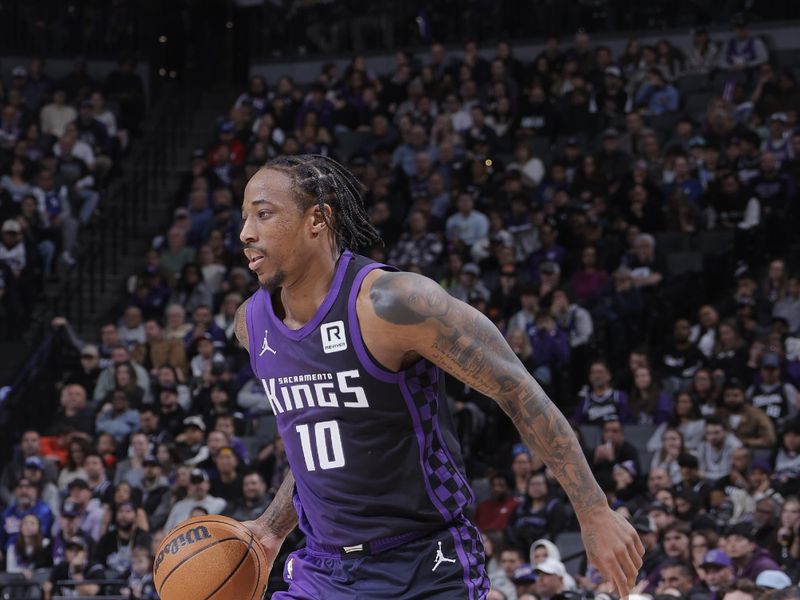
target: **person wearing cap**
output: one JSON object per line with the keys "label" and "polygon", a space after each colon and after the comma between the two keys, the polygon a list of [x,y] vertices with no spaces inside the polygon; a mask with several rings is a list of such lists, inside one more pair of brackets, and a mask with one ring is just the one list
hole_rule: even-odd
{"label": "person wearing cap", "polygon": [[52,459],[43,457],[41,444],[42,438],[38,431],[28,430],[22,433],[18,448],[4,465],[0,479],[0,504],[7,506],[13,502],[15,485],[18,480],[22,477],[26,462],[30,458],[38,458],[42,461],[43,471],[43,479],[52,482],[56,481],[58,477],[58,468]]}
{"label": "person wearing cap", "polygon": [[445,236],[449,242],[459,244],[469,248],[479,241],[489,239],[489,220],[487,216],[474,208],[474,199],[471,193],[464,190],[458,194],[456,205],[457,211],[447,219],[445,227]]}
{"label": "person wearing cap", "polygon": [[517,598],[529,593],[534,593],[536,589],[536,583],[538,579],[537,574],[529,564],[523,564],[514,570],[510,578],[515,587],[516,595]]}
{"label": "person wearing cap", "polygon": [[564,591],[564,578],[566,575],[566,570],[564,564],[559,560],[549,557],[534,566],[534,572],[536,577],[535,590],[539,597],[543,600],[548,600]]}
{"label": "person wearing cap", "polygon": [[[51,571],[49,579],[42,586],[45,600],[57,596],[61,597],[78,594],[82,597],[89,597],[98,595],[101,589],[100,585],[89,582],[105,578],[104,566],[90,559],[92,548],[81,535],[75,535],[64,541],[62,558]],[[88,582],[81,585],[62,586],[59,582],[68,581],[86,580]]]}
{"label": "person wearing cap", "polygon": [[596,92],[594,100],[599,113],[610,116],[619,116],[625,114],[628,101],[628,95],[625,89],[625,83],[623,73],[619,66],[615,65],[608,65],[603,72],[603,84]]}
{"label": "person wearing cap", "polygon": [[738,13],[731,18],[731,26],[733,30],[733,35],[726,43],[722,52],[720,62],[720,67],[739,71],[752,70],[767,62],[769,57],[767,48],[760,36],[751,34],[749,30],[747,18],[743,13]]}
{"label": "person wearing cap", "polygon": [[[540,225],[538,229],[538,233],[540,244],[539,249],[532,253],[528,260],[529,273],[533,283],[539,282],[543,273],[548,274],[558,271],[560,274],[560,267],[566,262],[567,256],[566,249],[557,243],[558,235],[558,231],[552,224],[545,222]],[[553,263],[555,267],[549,264],[544,272],[541,268],[545,263]]]}
{"label": "person wearing cap", "polygon": [[471,296],[475,299],[479,298],[486,302],[489,301],[491,294],[480,278],[481,274],[479,266],[474,263],[467,263],[462,266],[457,282],[446,290],[453,297],[468,303]]}
{"label": "person wearing cap", "polygon": [[81,514],[77,505],[68,498],[61,503],[59,516],[56,523],[53,528],[52,547],[53,564],[57,565],[65,560],[66,549],[70,541],[75,541],[75,538],[81,538],[84,548],[92,549],[93,545],[93,540],[80,528],[80,518]]}
{"label": "person wearing cap", "polygon": [[667,81],[665,76],[660,68],[654,67],[648,70],[645,83],[638,90],[635,97],[635,105],[645,109],[648,114],[654,116],[676,112],[678,110],[680,99],[678,91],[672,84]]}
{"label": "person wearing cap", "polygon": [[747,398],[753,407],[762,411],[770,418],[776,430],[782,430],[783,422],[794,417],[798,414],[798,389],[782,377],[780,355],[770,352],[763,354],[759,363],[759,370],[760,380],[749,387],[746,394]]}
{"label": "person wearing cap", "polygon": [[722,419],[726,419],[730,430],[742,444],[752,449],[759,448],[773,448],[777,441],[773,424],[766,412],[748,403],[742,382],[734,378],[725,383],[723,394],[723,405],[719,413]]}
{"label": "person wearing cap", "polygon": [[725,533],[725,548],[733,563],[736,579],[744,578],[754,581],[762,571],[780,568],[767,551],[756,544],[754,531],[751,523],[744,522],[731,526]]}
{"label": "person wearing cap", "polygon": [[769,591],[786,589],[792,585],[792,580],[787,573],[781,570],[765,570],[758,575],[755,581],[755,585],[761,589]]}
{"label": "person wearing cap", "polygon": [[102,565],[116,577],[124,577],[130,571],[132,550],[136,547],[150,547],[151,537],[149,533],[136,526],[138,505],[131,501],[126,501],[118,504],[113,514],[114,528],[109,530],[98,542],[93,555],[95,560]]}
{"label": "person wearing cap", "polygon": [[38,518],[43,536],[49,536],[54,520],[54,516],[48,505],[39,496],[39,489],[34,482],[22,476],[17,482],[14,492],[14,501],[0,515],[0,559],[14,542],[19,532],[19,524],[26,515],[33,514]]}
{"label": "person wearing cap", "polygon": [[91,487],[85,479],[79,477],[71,481],[67,487],[67,499],[74,504],[79,515],[80,528],[95,542],[100,539],[103,524],[104,512],[99,500],[93,497],[93,492]]}
{"label": "person wearing cap", "polygon": [[203,418],[199,415],[193,415],[184,418],[183,423],[183,432],[176,437],[177,446],[177,450],[182,462],[191,466],[195,466],[209,458],[209,452],[205,442],[207,428]]}
{"label": "person wearing cap", "polygon": [[735,579],[732,560],[722,549],[712,549],[707,552],[703,560],[699,574],[704,585],[711,594],[710,600],[721,600],[720,591],[724,589],[732,583]]}
{"label": "person wearing cap", "polygon": [[32,482],[39,490],[40,498],[50,507],[51,511],[54,515],[58,515],[61,503],[61,498],[57,486],[51,481],[45,479],[44,469],[46,463],[44,459],[38,456],[31,456],[26,459],[23,467],[22,476]]}
{"label": "person wearing cap", "polygon": [[210,481],[207,473],[203,469],[193,468],[190,473],[187,498],[174,503],[163,528],[168,531],[189,517],[193,509],[198,506],[202,507],[210,514],[221,514],[227,504],[224,499],[209,495]]}
{"label": "person wearing cap", "polygon": [[7,266],[14,278],[20,279],[26,268],[28,261],[22,230],[19,222],[14,219],[8,219],[3,222],[0,234],[0,264]]}

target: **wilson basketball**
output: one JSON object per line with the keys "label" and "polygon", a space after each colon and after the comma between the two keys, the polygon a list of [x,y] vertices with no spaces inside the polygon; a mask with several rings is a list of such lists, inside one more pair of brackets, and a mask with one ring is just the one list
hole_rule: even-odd
{"label": "wilson basketball", "polygon": [[264,550],[248,529],[234,519],[218,515],[199,516],[184,521],[167,534],[156,553],[153,570],[155,588],[162,600],[191,600],[195,599],[220,600],[261,600],[267,581],[267,559]]}

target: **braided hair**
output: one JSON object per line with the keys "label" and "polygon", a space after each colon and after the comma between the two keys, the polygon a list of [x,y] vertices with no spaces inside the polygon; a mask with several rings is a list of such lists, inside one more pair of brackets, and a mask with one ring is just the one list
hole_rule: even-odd
{"label": "braided hair", "polygon": [[[337,249],[356,249],[369,246],[381,241],[378,231],[372,225],[363,204],[361,192],[362,186],[353,174],[332,158],[314,154],[281,156],[268,161],[262,169],[281,171],[290,177],[297,192],[296,199],[302,212],[317,204],[328,228],[334,233]],[[325,203],[332,208],[334,218],[330,219],[324,208]]]}

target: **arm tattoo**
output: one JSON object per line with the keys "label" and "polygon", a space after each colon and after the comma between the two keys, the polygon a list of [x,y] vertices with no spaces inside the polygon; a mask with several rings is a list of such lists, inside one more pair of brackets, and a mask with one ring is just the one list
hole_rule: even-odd
{"label": "arm tattoo", "polygon": [[242,347],[249,352],[249,342],[247,330],[246,313],[247,305],[250,299],[247,299],[237,308],[234,319],[234,331],[237,338]]}
{"label": "arm tattoo", "polygon": [[[295,482],[293,475],[288,472],[275,497],[268,507],[258,520],[265,528],[270,533],[281,539],[285,539],[297,524],[297,517],[292,499]],[[249,299],[242,303],[235,313],[234,328],[235,334],[241,345],[249,352],[249,344],[246,319],[246,309]]]}
{"label": "arm tattoo", "polygon": [[297,515],[293,503],[293,493],[295,482],[293,475],[290,471],[286,476],[274,498],[266,510],[257,520],[264,526],[266,531],[281,539],[285,539],[297,524]]}
{"label": "arm tattoo", "polygon": [[465,383],[494,399],[514,422],[526,444],[541,457],[564,489],[578,513],[601,506],[607,506],[607,500],[594,478],[575,435],[568,421],[518,359],[493,323],[478,311],[451,297],[438,285],[424,277],[407,273],[386,273],[375,279],[370,292],[370,299],[374,312],[380,319],[395,325],[421,327],[420,335],[412,337],[426,342],[413,349]]}

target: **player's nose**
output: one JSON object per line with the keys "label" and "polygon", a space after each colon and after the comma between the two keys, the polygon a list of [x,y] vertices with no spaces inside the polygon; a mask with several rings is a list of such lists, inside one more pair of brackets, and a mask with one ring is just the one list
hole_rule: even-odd
{"label": "player's nose", "polygon": [[256,228],[250,215],[244,221],[241,229],[239,238],[243,244],[247,244],[256,241],[257,237]]}

